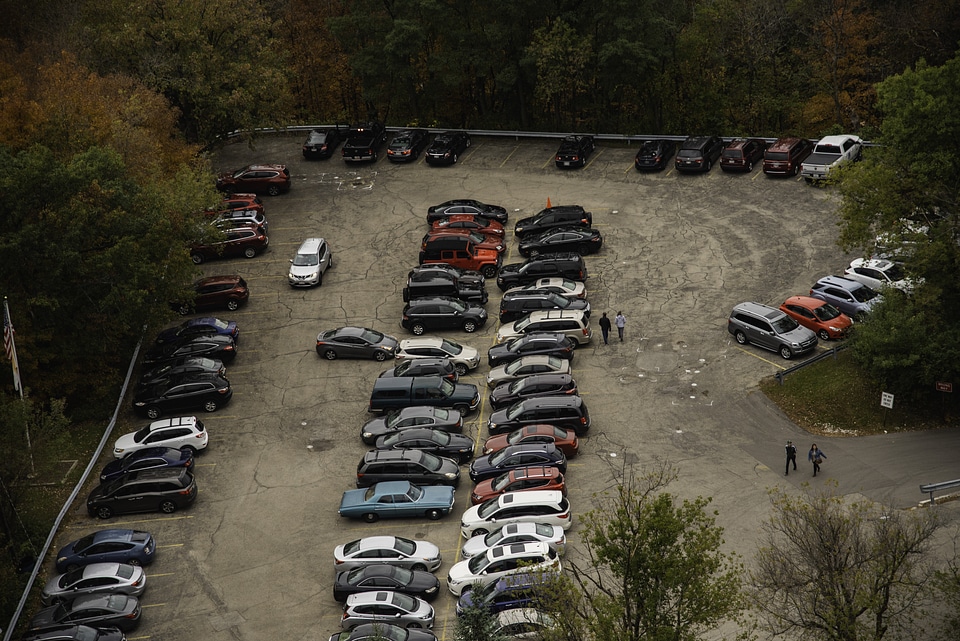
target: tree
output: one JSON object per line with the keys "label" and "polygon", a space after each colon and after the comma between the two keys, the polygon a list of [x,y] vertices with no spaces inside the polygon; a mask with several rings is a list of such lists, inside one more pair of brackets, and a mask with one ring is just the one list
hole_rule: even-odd
{"label": "tree", "polygon": [[587,89],[586,71],[588,62],[592,54],[592,39],[578,34],[573,27],[561,19],[556,19],[547,27],[543,27],[534,32],[534,38],[529,49],[529,55],[536,59],[537,81],[535,94],[537,99],[543,106],[552,126],[558,129],[566,127],[575,128],[577,117],[575,110],[576,100]]}
{"label": "tree", "polygon": [[933,571],[926,557],[933,536],[940,526],[935,512],[930,510],[913,513],[898,511],[864,501],[847,505],[841,497],[830,492],[789,496],[780,491],[773,491],[773,515],[763,527],[765,534],[756,558],[756,568],[751,574],[755,607],[764,614],[768,629],[775,634],[796,633],[807,639],[830,641],[878,641],[903,631],[919,632],[919,605]]}
{"label": "tree", "polygon": [[550,592],[542,604],[560,623],[560,629],[582,631],[581,637],[598,641],[691,641],[726,621],[740,618],[744,602],[741,592],[742,569],[735,556],[721,552],[722,530],[706,510],[710,500],[701,497],[682,501],[663,490],[676,475],[667,464],[638,478],[628,472],[615,489],[598,497],[599,506],[582,516],[581,542],[585,559],[581,561],[567,560],[572,589]]}
{"label": "tree", "polygon": [[485,598],[494,588],[494,584],[484,584],[479,582],[470,588],[473,599],[471,605],[464,608],[462,614],[457,618],[454,634],[455,641],[506,641],[506,637],[500,632],[496,617],[490,609],[484,604]]}

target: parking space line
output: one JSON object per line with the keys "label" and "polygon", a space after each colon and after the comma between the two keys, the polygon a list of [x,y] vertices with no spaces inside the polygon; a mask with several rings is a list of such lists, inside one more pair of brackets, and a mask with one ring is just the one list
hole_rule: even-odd
{"label": "parking space line", "polygon": [[514,149],[510,152],[504,160],[499,167],[499,168],[503,168],[505,164],[509,161],[516,151],[517,151],[521,145],[517,144]]}
{"label": "parking space line", "polygon": [[541,166],[541,170],[547,169],[547,167],[555,162],[555,154],[551,155],[550,159],[543,165]]}
{"label": "parking space line", "polygon": [[147,639],[149,639],[152,637],[149,635],[145,635],[141,636],[126,636],[127,641],[139,641]]}
{"label": "parking space line", "polygon": [[213,467],[217,465],[217,463],[206,463],[202,464],[196,464],[196,467]]}
{"label": "parking space line", "polygon": [[186,544],[182,543],[177,543],[173,544],[158,545],[156,549],[167,548],[182,547]]}
{"label": "parking space line", "polygon": [[151,578],[170,576],[172,576],[177,574],[179,573],[168,572],[166,573],[150,573],[147,575]]}
{"label": "parking space line", "polygon": [[585,169],[591,165],[592,165],[595,160],[600,157],[605,150],[604,149],[600,149],[600,150],[596,152],[583,168],[584,169]]}
{"label": "parking space line", "polygon": [[781,365],[762,356],[756,354],[743,348],[738,345],[732,345],[737,349],[743,353],[758,359],[782,370],[788,369],[786,367]]}
{"label": "parking space line", "polygon": [[[113,521],[109,523],[101,523],[100,526],[103,529],[116,529],[118,526],[142,523],[148,523],[188,519],[194,518],[194,516],[188,515],[182,515],[184,516],[168,517],[159,517],[152,519],[147,519],[128,521]],[[67,529],[89,529],[89,525],[80,524],[65,526]]]}
{"label": "parking space line", "polygon": [[141,608],[146,609],[146,608],[161,607],[168,605],[167,603],[147,604],[143,604],[141,601]]}

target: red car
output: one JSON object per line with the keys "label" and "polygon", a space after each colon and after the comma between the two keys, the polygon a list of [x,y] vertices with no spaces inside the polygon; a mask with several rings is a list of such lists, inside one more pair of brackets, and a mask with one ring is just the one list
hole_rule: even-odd
{"label": "red car", "polygon": [[450,230],[464,229],[474,231],[489,236],[496,236],[503,238],[505,234],[504,226],[500,223],[477,215],[464,214],[462,215],[451,215],[444,219],[435,221],[432,224],[431,232],[438,232]]}
{"label": "red car", "polygon": [[449,237],[466,238],[476,249],[494,251],[499,254],[506,250],[504,238],[493,235],[488,235],[467,229],[450,229],[438,232],[430,231],[422,239],[421,251],[426,251],[428,241],[440,238]]}
{"label": "red car", "polygon": [[265,231],[261,226],[251,223],[239,227],[226,229],[222,240],[205,244],[199,244],[192,246],[190,252],[194,264],[200,264],[206,260],[236,256],[243,256],[247,258],[252,258],[269,245],[269,239]]}
{"label": "red car", "polygon": [[471,493],[471,499],[472,505],[477,505],[489,499],[494,498],[506,492],[511,492],[537,490],[554,490],[559,491],[566,495],[566,489],[564,476],[556,467],[532,466],[512,470],[494,478],[485,480],[477,484]]}
{"label": "red car", "polygon": [[187,303],[176,303],[171,306],[183,315],[196,311],[207,309],[226,309],[234,312],[242,304],[248,300],[249,293],[246,281],[238,275],[222,275],[202,278],[196,281],[193,286],[195,294],[194,301]]}
{"label": "red car", "polygon": [[277,164],[251,165],[232,172],[222,174],[218,177],[216,186],[218,190],[230,193],[235,192],[251,192],[273,196],[289,191],[291,182],[290,172],[285,165]]}
{"label": "red car", "polygon": [[[221,206],[221,210],[248,210],[253,209],[263,213],[264,210],[262,201],[256,194],[250,193],[233,193],[224,196],[223,201]],[[213,214],[220,213],[214,210]]]}
{"label": "red car", "polygon": [[807,296],[794,296],[789,298],[781,305],[780,309],[803,326],[813,330],[821,340],[840,339],[847,335],[853,323],[852,319],[841,312],[834,306],[821,300]]}
{"label": "red car", "polygon": [[720,162],[721,169],[726,172],[736,171],[743,172],[752,172],[754,164],[762,161],[767,145],[763,139],[752,138],[746,139],[741,138],[732,140],[724,149],[721,155]]}
{"label": "red car", "polygon": [[503,449],[509,445],[533,443],[552,443],[568,457],[573,457],[578,453],[579,445],[578,437],[574,431],[547,424],[531,424],[509,433],[492,436],[483,444],[483,451],[484,455]]}

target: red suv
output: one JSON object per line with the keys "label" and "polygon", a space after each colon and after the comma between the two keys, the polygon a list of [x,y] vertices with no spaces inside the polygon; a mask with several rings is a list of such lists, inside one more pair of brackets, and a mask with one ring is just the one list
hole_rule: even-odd
{"label": "red suv", "polygon": [[249,294],[246,281],[238,275],[221,275],[202,278],[196,281],[193,286],[195,294],[193,302],[173,305],[174,309],[184,315],[194,311],[198,311],[206,309],[225,309],[234,311],[247,301]]}
{"label": "red suv", "polygon": [[226,192],[253,192],[259,194],[267,194],[273,196],[289,191],[291,181],[289,172],[285,165],[276,164],[268,165],[251,165],[230,173],[221,174],[217,180],[217,189]]}
{"label": "red suv", "polygon": [[721,155],[720,164],[722,170],[726,172],[735,171],[752,172],[755,163],[762,160],[767,146],[765,140],[754,138],[746,139],[740,138],[732,141],[725,147]]}
{"label": "red suv", "polygon": [[768,175],[777,175],[796,176],[799,172],[803,161],[809,156],[813,149],[813,145],[808,139],[790,137],[777,139],[764,153],[763,172]]}
{"label": "red suv", "polygon": [[191,258],[195,264],[200,264],[206,260],[225,257],[240,256],[252,258],[259,252],[267,247],[269,239],[263,227],[253,222],[240,227],[226,229],[224,233],[225,239],[202,245],[198,244],[191,247]]}

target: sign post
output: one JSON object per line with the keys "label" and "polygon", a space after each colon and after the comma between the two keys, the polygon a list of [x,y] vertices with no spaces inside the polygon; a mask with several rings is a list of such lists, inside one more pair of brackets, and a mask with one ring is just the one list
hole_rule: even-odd
{"label": "sign post", "polygon": [[[887,392],[881,392],[881,399],[880,403],[882,407],[889,409],[893,409],[894,399],[894,395]],[[884,413],[884,416],[882,424],[885,428],[886,417],[887,419],[887,413]]]}

